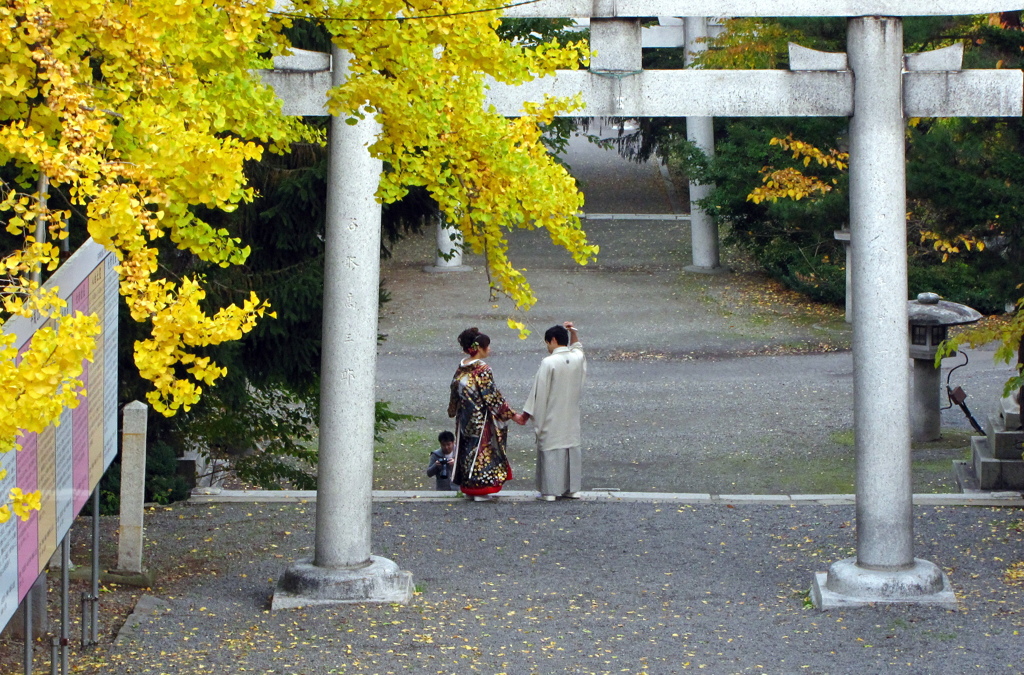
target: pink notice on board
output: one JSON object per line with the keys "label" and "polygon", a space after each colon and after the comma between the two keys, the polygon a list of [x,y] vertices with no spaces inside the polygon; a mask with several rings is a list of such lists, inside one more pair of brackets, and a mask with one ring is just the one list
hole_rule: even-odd
{"label": "pink notice on board", "polygon": [[[38,532],[39,512],[33,514],[27,522],[17,518],[18,538],[18,558],[19,602],[23,599],[38,576],[40,568],[38,556]],[[16,460],[17,485],[25,492],[35,491],[38,485],[37,474],[37,434],[31,433],[21,437],[22,450],[17,453]]]}
{"label": "pink notice on board", "polygon": [[[117,274],[106,274],[115,264],[114,256],[90,239],[46,281],[48,287],[60,289],[60,296],[68,302],[68,312],[98,313],[104,338],[93,367],[84,362],[81,380],[91,398],[83,399],[79,408],[61,411],[59,427],[52,424],[37,434],[27,434],[20,439],[24,450],[2,457],[9,474],[3,484],[40,492],[41,509],[26,522],[15,520],[0,528],[0,627],[6,623],[70,528],[76,514],[88,501],[92,491],[116,453],[116,426]],[[41,329],[55,327],[53,318],[13,316],[3,323],[4,332],[13,335],[20,352],[27,350],[34,334]],[[104,359],[112,356],[115,362],[104,368]],[[90,410],[98,420],[89,425]]]}
{"label": "pink notice on board", "polygon": [[[78,407],[71,411],[72,419],[72,463],[73,516],[78,514],[90,497],[90,466],[88,423],[89,397],[87,396],[80,399]],[[87,277],[73,292],[69,303],[72,314],[78,312],[89,313],[89,281]],[[82,383],[88,393],[89,390],[89,362],[83,362]]]}

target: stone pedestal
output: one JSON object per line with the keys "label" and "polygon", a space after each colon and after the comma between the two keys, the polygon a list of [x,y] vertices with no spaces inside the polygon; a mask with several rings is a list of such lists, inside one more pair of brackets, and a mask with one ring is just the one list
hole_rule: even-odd
{"label": "stone pedestal", "polygon": [[366,565],[348,568],[327,568],[314,565],[311,558],[301,560],[289,567],[280,579],[272,601],[272,611],[315,605],[348,604],[368,602],[408,604],[413,594],[412,573],[402,570],[392,561],[372,555]]}
{"label": "stone pedestal", "polygon": [[860,607],[876,603],[899,603],[921,605],[935,605],[952,609],[957,608],[957,602],[949,581],[945,574],[933,563],[915,558],[911,566],[893,571],[868,569],[857,564],[855,557],[835,562],[826,573],[816,573],[811,590],[812,600],[818,609],[830,609]]}
{"label": "stone pedestal", "polygon": [[961,491],[1024,490],[1024,460],[1021,455],[1024,450],[1024,430],[1020,430],[1020,406],[1011,398],[1003,398],[998,413],[989,416],[985,424],[986,436],[974,436],[971,440],[971,462],[954,461],[954,469]]}
{"label": "stone pedestal", "polygon": [[1000,402],[999,415],[1003,418],[1006,428],[1012,430],[1017,430],[1021,429],[1021,407],[1016,396],[1002,398]]}
{"label": "stone pedestal", "polygon": [[929,442],[939,440],[941,433],[941,409],[940,405],[941,373],[940,369],[935,367],[934,360],[912,359],[913,369],[911,404],[911,430],[913,442]]}

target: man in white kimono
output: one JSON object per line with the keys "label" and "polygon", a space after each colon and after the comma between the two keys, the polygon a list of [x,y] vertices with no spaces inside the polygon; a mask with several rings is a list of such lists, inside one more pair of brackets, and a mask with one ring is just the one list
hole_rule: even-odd
{"label": "man in white kimono", "polygon": [[586,358],[575,327],[571,321],[547,330],[544,337],[549,355],[543,359],[518,422],[523,425],[529,418],[534,418],[537,453],[537,485],[541,500],[552,501],[558,497],[577,499],[581,485],[581,429],[580,396],[586,373]]}

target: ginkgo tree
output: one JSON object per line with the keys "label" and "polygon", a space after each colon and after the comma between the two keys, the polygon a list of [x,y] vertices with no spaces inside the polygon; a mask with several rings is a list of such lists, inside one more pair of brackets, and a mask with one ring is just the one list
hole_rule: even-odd
{"label": "ginkgo tree", "polygon": [[[20,432],[37,432],[58,419],[62,407],[74,407],[82,394],[81,361],[91,358],[97,328],[95,317],[62,315],[63,301],[39,287],[38,276],[57,267],[60,254],[53,242],[68,236],[65,222],[84,223],[90,237],[117,253],[120,290],[134,319],[151,324],[151,336],[135,345],[135,358],[142,374],[155,384],[148,401],[166,415],[196,402],[203,388],[222,375],[222,368],[195,353],[202,346],[239,338],[268,308],[257,298],[211,311],[204,307],[201,278],[161,279],[155,240],[162,237],[204,259],[225,265],[244,261],[246,248],[193,216],[193,204],[229,209],[248,197],[241,163],[309,134],[300,123],[272,114],[276,100],[247,74],[281,44],[265,3],[55,0],[11,0],[0,11],[0,167],[0,209],[8,235],[21,242],[2,259],[8,279],[0,294],[7,315],[38,313],[53,319],[53,326],[38,333],[21,357],[13,353],[11,336],[4,336],[0,380],[4,389],[4,428],[0,430],[0,450],[19,449]],[[24,518],[38,495],[10,494],[13,511]]]}
{"label": "ginkgo tree", "polygon": [[[496,3],[477,0],[298,2],[284,14],[268,0],[12,0],[0,9],[0,214],[8,234],[18,242],[3,259],[7,282],[0,293],[6,315],[38,313],[52,318],[52,326],[36,336],[29,351],[15,355],[9,337],[1,337],[0,384],[5,391],[0,450],[19,449],[20,433],[40,431],[82,396],[81,361],[91,359],[97,327],[95,317],[62,314],[64,303],[36,279],[60,264],[56,242],[80,225],[92,238],[117,254],[121,293],[133,319],[148,326],[148,335],[134,344],[135,363],[154,388],[146,395],[153,409],[167,416],[191,407],[225,370],[203,353],[205,347],[241,338],[271,308],[252,292],[238,303],[211,308],[202,275],[170,275],[160,256],[187,254],[219,267],[242,264],[249,252],[244,243],[198,217],[196,209],[229,211],[254,197],[243,172],[244,163],[298,141],[319,140],[315,130],[280,114],[280,104],[253,73],[288,48],[282,31],[296,16],[324,23],[337,45],[353,54],[351,79],[331,96],[331,113],[351,118],[376,114],[384,129],[372,151],[387,162],[379,196],[385,202],[402,197],[407,186],[425,186],[475,250],[487,256],[493,290],[506,293],[522,309],[535,301],[526,280],[508,259],[505,232],[509,227],[543,227],[582,264],[594,257],[576,215],[583,199],[569,175],[545,153],[539,141],[544,125],[579,101],[552,100],[526,106],[522,117],[509,121],[484,106],[485,76],[514,84],[560,68],[575,68],[589,56],[585,44],[520,46],[498,38]],[[0,515],[27,517],[39,496],[14,490]]]}
{"label": "ginkgo tree", "polygon": [[[387,165],[378,195],[386,203],[401,198],[412,184],[425,187],[448,219],[460,228],[467,246],[486,257],[492,288],[507,295],[519,308],[528,309],[536,300],[524,275],[509,262],[504,231],[514,227],[546,228],[555,244],[564,247],[580,265],[588,263],[599,250],[587,242],[577,214],[584,201],[570,174],[548,154],[541,142],[542,130],[559,113],[583,107],[581,98],[551,98],[524,106],[522,117],[507,120],[485,104],[486,76],[514,85],[561,69],[577,69],[590,55],[584,42],[549,42],[530,47],[501,39],[497,31],[500,23],[495,0],[354,0],[337,6],[317,0],[299,0],[293,7],[299,15],[323,21],[338,46],[353,54],[348,82],[330,94],[331,113],[359,118],[372,113],[384,128],[379,140],[369,150]],[[521,323],[509,321],[523,333]]]}

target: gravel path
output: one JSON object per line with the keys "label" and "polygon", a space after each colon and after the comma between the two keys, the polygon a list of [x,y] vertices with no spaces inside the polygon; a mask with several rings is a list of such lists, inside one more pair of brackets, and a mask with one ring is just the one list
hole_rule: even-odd
{"label": "gravel path", "polygon": [[[391,299],[382,312],[380,330],[388,336],[378,355],[377,398],[392,401],[394,409],[424,418],[401,428],[428,440],[451,424],[446,414],[449,381],[460,355],[455,338],[462,329],[475,325],[493,338],[491,364],[498,386],[515,407],[523,403],[544,350],[542,334],[549,325],[574,320],[588,353],[588,380],[583,409],[584,489],[607,487],[639,491],[785,494],[853,491],[851,330],[839,309],[810,305],[756,274],[699,275],[680,271],[689,261],[689,226],[686,220],[585,220],[589,238],[602,247],[597,264],[578,267],[539,230],[510,233],[511,260],[523,268],[539,299],[528,313],[515,314],[506,300],[491,300],[480,256],[464,256],[473,272],[425,274],[421,268],[433,260],[433,235],[402,242],[382,268]],[[605,213],[617,203],[625,213],[672,213],[663,178],[656,164],[637,165],[622,161],[614,152],[575,142],[566,157],[595,197],[585,209]],[[968,421],[955,407],[942,417],[955,442],[919,451],[915,487],[917,492],[958,491],[950,463],[966,456]],[[991,349],[980,352],[952,379],[969,393],[968,404],[982,421],[994,408],[1011,368],[993,364]],[[512,428],[509,446],[526,480],[514,482],[514,489],[529,489],[533,469],[531,429]],[[527,322],[534,334],[523,342],[504,324],[510,315]]]}
{"label": "gravel path", "polygon": [[114,674],[161,673],[506,673],[513,675],[563,673],[663,674],[696,671],[715,673],[1024,673],[1020,633],[1024,628],[1021,582],[1007,583],[1003,575],[1022,548],[1022,509],[922,507],[916,508],[917,555],[938,562],[949,575],[962,605],[959,610],[892,606],[822,613],[806,606],[812,574],[853,553],[853,506],[690,505],[674,503],[514,502],[458,503],[377,503],[373,508],[374,550],[412,572],[419,592],[409,606],[350,606],[269,613],[273,584],[289,560],[311,554],[314,505],[180,505],[147,515],[148,555],[159,568],[156,606],[99,656],[102,666],[83,671]]}

